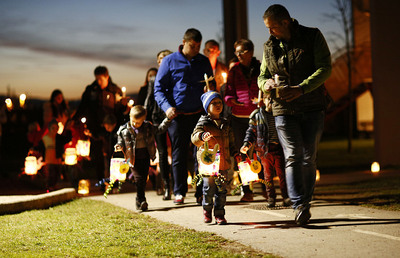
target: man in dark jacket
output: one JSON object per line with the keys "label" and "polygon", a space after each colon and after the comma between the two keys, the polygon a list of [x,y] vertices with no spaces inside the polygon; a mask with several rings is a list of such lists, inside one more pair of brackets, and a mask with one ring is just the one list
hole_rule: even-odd
{"label": "man in dark jacket", "polygon": [[85,116],[87,128],[92,136],[90,154],[92,163],[94,163],[98,180],[102,180],[104,177],[104,159],[102,149],[103,144],[99,137],[99,135],[102,130],[103,119],[107,115],[113,115],[117,117],[117,127],[123,123],[123,114],[126,108],[126,98],[122,98],[122,90],[115,84],[112,81],[107,68],[104,66],[99,66],[94,69],[95,80],[92,84],[87,86],[82,96],[80,104],[74,117],[74,120],[80,123],[81,118]]}
{"label": "man in dark jacket", "polygon": [[317,29],[299,25],[297,21],[291,18],[286,8],[277,4],[269,7],[264,14],[264,22],[271,36],[265,44],[260,75],[258,79],[259,88],[265,92],[270,92],[273,101],[272,110],[274,116],[279,139],[284,151],[288,192],[296,212],[295,219],[297,224],[302,225],[307,224],[311,216],[310,209],[310,204],[315,186],[317,146],[322,135],[326,104],[326,90],[323,83],[331,74],[331,60],[329,48],[321,32]]}

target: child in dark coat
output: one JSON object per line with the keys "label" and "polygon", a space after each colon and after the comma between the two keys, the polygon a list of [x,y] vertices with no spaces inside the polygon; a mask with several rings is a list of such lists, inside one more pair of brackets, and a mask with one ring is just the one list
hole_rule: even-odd
{"label": "child in dark coat", "polygon": [[269,98],[265,96],[263,104],[260,97],[258,108],[251,113],[249,120],[249,127],[246,132],[243,145],[240,150],[241,153],[246,154],[250,147],[255,143],[255,150],[262,163],[265,180],[267,183],[268,207],[275,207],[276,199],[276,194],[273,182],[274,170],[279,178],[281,193],[283,200],[283,206],[287,207],[291,205],[290,199],[288,196],[285,175],[285,164],[282,147],[279,142],[274,119],[271,112],[268,112],[266,107],[269,107]]}
{"label": "child in dark coat", "polygon": [[155,160],[156,154],[155,135],[166,131],[171,122],[166,117],[159,126],[155,126],[148,121],[145,120],[147,113],[146,109],[140,105],[135,105],[130,112],[130,121],[120,127],[117,133],[117,142],[114,148],[115,151],[123,151],[129,162],[129,165],[134,178],[137,190],[136,204],[136,208],[145,211],[148,209],[148,204],[145,197],[145,190],[150,164],[150,159]]}

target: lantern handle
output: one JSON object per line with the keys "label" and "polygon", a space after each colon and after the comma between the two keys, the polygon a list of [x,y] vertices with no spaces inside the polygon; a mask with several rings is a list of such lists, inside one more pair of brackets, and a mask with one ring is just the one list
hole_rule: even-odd
{"label": "lantern handle", "polygon": [[[126,161],[126,155],[122,148],[121,149],[120,151],[123,153],[125,161]],[[114,151],[111,157],[113,158],[115,153],[117,152]],[[119,152],[119,151],[118,150],[118,152]]]}

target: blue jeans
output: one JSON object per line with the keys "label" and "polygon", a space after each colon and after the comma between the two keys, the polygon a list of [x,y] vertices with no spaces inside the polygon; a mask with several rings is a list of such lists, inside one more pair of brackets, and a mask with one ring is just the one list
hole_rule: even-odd
{"label": "blue jeans", "polygon": [[288,115],[274,117],[279,139],[284,151],[287,187],[289,196],[293,203],[293,208],[296,208],[300,205],[309,205],[314,191],[316,172],[316,161],[317,149],[323,130],[325,113],[322,109],[321,111],[310,112],[294,116]]}
{"label": "blue jeans", "polygon": [[170,126],[168,130],[171,142],[172,160],[172,170],[174,182],[174,194],[175,196],[179,194],[185,197],[188,189],[187,181],[188,173],[188,167],[187,163],[189,158],[193,159],[193,156],[189,155],[190,152],[189,149],[191,141],[191,135],[202,113],[197,114],[189,115],[179,115],[173,119]]}
{"label": "blue jeans", "polygon": [[[204,210],[208,211],[212,211],[214,205],[214,216],[221,216],[225,215],[225,209],[224,209],[226,202],[226,194],[227,196],[226,183],[221,183],[219,190],[215,182],[216,177],[203,177],[203,198],[202,205]],[[226,178],[228,171],[227,170],[223,171],[219,171],[221,175],[222,175]],[[215,196],[215,201],[214,199]]]}

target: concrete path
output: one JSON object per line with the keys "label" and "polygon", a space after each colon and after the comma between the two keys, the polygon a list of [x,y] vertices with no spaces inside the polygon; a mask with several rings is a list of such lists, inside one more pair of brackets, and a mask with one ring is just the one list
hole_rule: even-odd
{"label": "concrete path", "polygon": [[[228,239],[234,240],[262,251],[285,257],[393,257],[399,257],[400,235],[400,212],[386,211],[339,203],[330,203],[322,201],[313,201],[311,210],[312,216],[309,226],[301,227],[294,224],[294,213],[292,209],[280,207],[273,209],[267,209],[264,197],[260,195],[255,195],[255,201],[250,203],[239,203],[240,196],[227,196],[226,217],[229,225],[221,226],[214,224],[203,224],[202,207],[197,205],[191,189],[185,200],[185,204],[180,206],[174,205],[172,201],[165,201],[153,191],[148,191],[146,195],[149,206],[149,211],[142,213],[163,221],[180,225],[195,230],[212,232]],[[126,193],[122,194],[110,194],[107,199],[102,196],[92,196],[87,198],[107,202],[136,212],[135,205],[135,193]],[[372,176],[366,172],[365,175],[359,175],[358,180],[360,180],[360,176]],[[354,175],[349,174],[347,179],[351,180]],[[343,179],[335,179],[340,182]]]}

